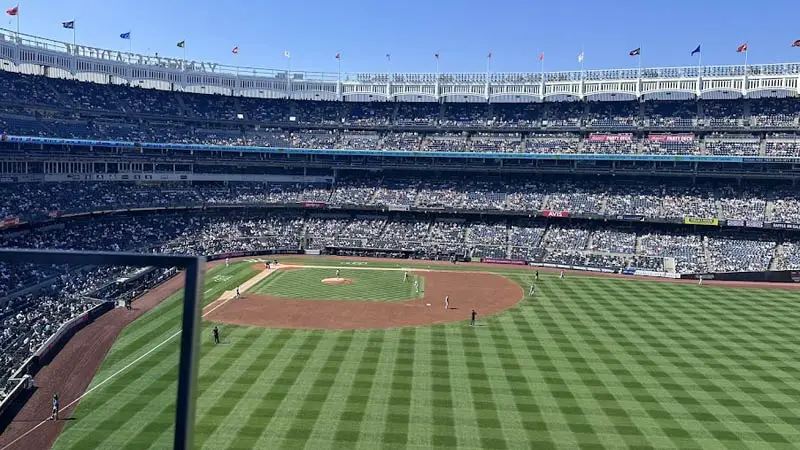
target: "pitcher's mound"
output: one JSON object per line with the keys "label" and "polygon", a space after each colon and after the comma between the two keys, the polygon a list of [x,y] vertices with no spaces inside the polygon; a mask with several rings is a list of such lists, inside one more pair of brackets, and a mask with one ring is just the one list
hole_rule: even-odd
{"label": "pitcher's mound", "polygon": [[353,279],[341,278],[328,278],[320,280],[325,284],[332,285],[340,285],[349,284],[353,283]]}

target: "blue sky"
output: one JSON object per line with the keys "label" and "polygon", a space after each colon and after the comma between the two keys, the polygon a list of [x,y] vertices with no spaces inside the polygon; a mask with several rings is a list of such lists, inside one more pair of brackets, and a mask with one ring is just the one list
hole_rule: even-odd
{"label": "blue sky", "polygon": [[[734,51],[739,44],[749,42],[751,63],[789,62],[800,60],[800,49],[788,45],[800,36],[797,1],[775,0],[754,3],[741,0],[599,1],[556,1],[552,2],[498,0],[492,1],[456,0],[355,1],[161,0],[118,1],[82,0],[60,1],[20,0],[20,31],[71,42],[72,32],[61,28],[61,22],[76,19],[77,43],[99,47],[126,50],[128,45],[118,35],[131,29],[133,51],[182,58],[183,52],[175,44],[185,39],[188,59],[271,68],[286,69],[283,50],[291,50],[293,70],[337,71],[336,52],[342,52],[342,71],[387,71],[386,53],[391,53],[391,70],[411,72],[436,71],[435,51],[441,53],[441,71],[486,71],[486,53],[492,51],[491,71],[539,71],[538,52],[545,52],[545,70],[579,70],[577,56],[584,47],[586,69],[635,67],[638,59],[627,55],[632,48],[642,47],[643,66],[695,65],[698,61],[688,55],[697,44],[702,44],[704,64],[739,64],[744,59]],[[14,29],[16,25],[7,15],[2,27]],[[239,46],[241,54],[233,56],[232,47]],[[7,9],[17,2],[7,0]]]}

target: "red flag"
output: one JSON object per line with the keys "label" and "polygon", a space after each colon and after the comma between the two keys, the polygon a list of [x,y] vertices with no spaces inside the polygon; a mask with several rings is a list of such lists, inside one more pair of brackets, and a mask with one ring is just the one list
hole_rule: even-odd
{"label": "red flag", "polygon": [[746,42],[738,47],[736,51],[739,53],[748,51],[748,45]]}
{"label": "red flag", "polygon": [[233,54],[237,54],[239,53],[239,49],[237,45],[236,47],[233,48],[232,51]]}
{"label": "red flag", "polygon": [[19,6],[17,5],[7,10],[6,13],[11,16],[18,16],[19,12]]}
{"label": "red flag", "polygon": [[541,52],[538,57],[539,61],[544,61],[544,52]]}
{"label": "red flag", "polygon": [[791,46],[794,47],[800,47],[800,39],[799,39],[795,41],[794,41]]}
{"label": "red flag", "polygon": [[341,58],[341,56],[339,52],[337,52],[335,56],[335,59],[340,60]]}

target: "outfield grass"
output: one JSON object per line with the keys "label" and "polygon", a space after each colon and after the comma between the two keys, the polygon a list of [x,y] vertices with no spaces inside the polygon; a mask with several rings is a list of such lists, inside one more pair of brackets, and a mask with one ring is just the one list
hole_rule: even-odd
{"label": "outfield grass", "polygon": [[320,280],[336,277],[335,269],[307,268],[303,269],[281,270],[263,280],[248,290],[248,293],[267,294],[277,297],[328,300],[381,301],[399,301],[411,299],[417,296],[413,282],[418,277],[409,273],[409,280],[404,282],[404,273],[400,271],[372,270],[341,270],[341,277],[351,279],[354,283],[335,285],[325,284]]}
{"label": "outfield grass", "polygon": [[[800,324],[800,293],[775,290],[734,289],[619,279],[570,276],[563,280],[544,273],[534,300],[528,299],[513,309],[482,321],[477,328],[458,323],[416,328],[364,331],[269,330],[228,326],[222,328],[223,345],[213,346],[206,323],[200,368],[196,437],[198,449],[292,448],[336,449],[424,448],[598,448],[795,448],[800,439]],[[109,448],[167,448],[171,442],[179,342],[174,339],[84,399],[54,447],[58,449]],[[173,334],[179,325],[179,301],[172,299],[129,327],[112,349],[93,385]],[[232,277],[227,286],[207,284],[207,301],[253,275],[248,264],[236,264],[216,274]],[[526,288],[533,282],[533,271],[502,271]]]}

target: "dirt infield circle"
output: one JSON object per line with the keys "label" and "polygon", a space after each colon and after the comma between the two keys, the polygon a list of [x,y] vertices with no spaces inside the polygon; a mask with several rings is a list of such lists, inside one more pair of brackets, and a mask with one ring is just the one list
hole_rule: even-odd
{"label": "dirt infield circle", "polygon": [[325,278],[327,279],[322,279],[321,282],[328,285],[341,285],[350,284],[354,282],[354,280],[346,278]]}
{"label": "dirt infield circle", "polygon": [[[414,272],[425,277],[425,297],[403,302],[365,302],[341,300],[313,300],[291,299],[259,294],[245,294],[222,305],[206,316],[205,320],[236,325],[278,328],[345,330],[356,329],[375,329],[431,325],[469,320],[472,309],[476,310],[479,318],[509,309],[521,301],[524,293],[521,287],[503,276],[489,273],[469,273],[445,271]],[[449,309],[444,308],[444,298],[449,295]]]}

